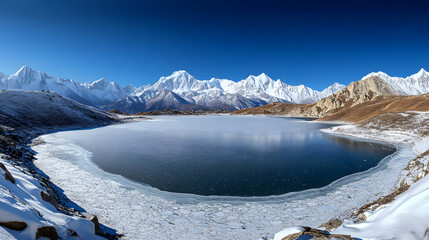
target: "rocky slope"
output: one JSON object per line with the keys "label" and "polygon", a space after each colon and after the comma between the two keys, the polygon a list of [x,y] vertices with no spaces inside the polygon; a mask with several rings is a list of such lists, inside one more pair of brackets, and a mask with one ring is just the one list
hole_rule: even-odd
{"label": "rocky slope", "polygon": [[361,122],[383,114],[390,113],[398,112],[415,111],[421,111],[425,112],[429,111],[429,93],[415,96],[399,96],[395,95],[391,96],[381,96],[377,97],[371,101],[361,103],[351,107],[339,110],[335,113],[321,118],[318,120],[331,121]]}
{"label": "rocky slope", "polygon": [[69,129],[74,127],[79,128],[82,126],[96,126],[105,125],[117,121],[113,115],[104,112],[96,108],[84,105],[75,101],[63,97],[59,94],[54,92],[32,92],[13,90],[0,92],[0,105],[2,106],[0,110],[0,126],[5,126],[14,130],[29,129],[54,129],[56,130],[65,128]]}
{"label": "rocky slope", "polygon": [[[408,102],[412,102],[414,98],[400,98],[401,93],[395,89],[389,84],[378,76],[371,76],[356,82],[352,82],[349,86],[323,99],[311,104],[294,104],[274,103],[256,108],[237,111],[236,114],[273,114],[280,115],[301,116],[322,118],[326,120],[348,120],[344,115],[349,115],[349,120],[352,120],[351,112],[357,115],[358,111],[353,111],[361,108],[361,112],[367,107],[369,107],[368,103],[374,104],[373,101],[379,102],[383,99],[382,103],[387,104],[391,101],[402,99]],[[403,111],[409,104],[404,103]],[[425,110],[423,103],[420,109]],[[422,100],[426,99],[423,95]],[[398,96],[397,98],[393,98],[393,96]],[[369,116],[365,115],[360,115],[363,116]]]}
{"label": "rocky slope", "polygon": [[102,126],[120,121],[112,115],[63,97],[57,93],[14,91],[5,91],[0,93],[0,157],[0,226],[5,227],[0,230],[0,238],[9,239],[34,239],[42,237],[49,239],[100,239],[100,236],[111,238],[114,231],[100,225],[96,217],[92,216],[68,199],[57,186],[49,181],[49,177],[34,166],[34,153],[27,145],[33,138],[40,134],[58,130]]}

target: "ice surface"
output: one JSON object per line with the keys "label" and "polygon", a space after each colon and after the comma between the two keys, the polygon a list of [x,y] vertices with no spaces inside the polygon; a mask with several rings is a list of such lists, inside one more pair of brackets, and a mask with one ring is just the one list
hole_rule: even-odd
{"label": "ice surface", "polygon": [[[394,201],[384,205],[374,210],[369,210],[364,213],[366,217],[366,221],[361,223],[355,222],[355,219],[346,219],[342,225],[333,231],[333,233],[351,235],[360,239],[403,239],[412,240],[429,239],[428,231],[429,227],[429,203],[427,200],[429,197],[429,176],[426,176],[416,183],[412,185],[407,191],[396,197]],[[374,129],[368,129],[350,125],[335,127],[327,131],[346,135],[387,141],[393,143],[406,143],[411,147],[411,151],[416,155],[420,155],[429,149],[429,137],[421,137],[418,133],[417,129],[407,131],[389,130],[381,131]],[[412,112],[418,114],[416,124],[421,120],[428,120],[429,114],[425,112]],[[275,236],[281,238],[287,236],[286,232],[294,229],[290,228],[277,233]],[[396,177],[400,180],[406,180],[406,171],[404,170]],[[429,161],[429,156],[422,156],[421,162],[426,163]],[[410,154],[409,160],[413,159]],[[423,168],[418,171],[423,171]]]}
{"label": "ice surface", "polygon": [[289,226],[305,225],[316,226],[335,217],[347,216],[358,207],[375,200],[379,197],[388,193],[393,189],[400,171],[415,154],[408,145],[397,145],[399,151],[382,161],[378,166],[363,173],[354,174],[341,179],[326,187],[297,193],[292,193],[276,197],[244,198],[225,197],[221,198],[204,197],[187,194],[175,194],[163,192],[102,171],[91,163],[91,153],[81,147],[63,141],[52,135],[45,135],[38,138],[46,143],[32,147],[38,152],[36,165],[51,177],[52,181],[64,190],[67,196],[89,212],[96,214],[102,223],[114,228],[124,235],[124,239],[257,239],[261,237],[273,238],[275,233]]}

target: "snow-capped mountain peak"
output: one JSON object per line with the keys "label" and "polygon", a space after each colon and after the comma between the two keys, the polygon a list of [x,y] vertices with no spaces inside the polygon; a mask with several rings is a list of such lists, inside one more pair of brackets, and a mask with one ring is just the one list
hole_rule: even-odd
{"label": "snow-capped mountain peak", "polygon": [[169,76],[173,77],[174,75],[174,77],[179,76],[184,76],[189,77],[191,76],[187,71],[183,70],[179,70],[175,71]]}
{"label": "snow-capped mountain peak", "polygon": [[325,96],[328,96],[341,90],[346,87],[346,86],[337,82],[336,82],[330,86],[322,91],[321,93]]}
{"label": "snow-capped mountain peak", "polygon": [[427,77],[428,76],[428,72],[423,68],[421,68],[420,71],[415,74],[411,75],[410,78],[417,79],[424,77]]}
{"label": "snow-capped mountain peak", "polygon": [[251,75],[244,79],[237,82],[226,79],[213,78],[209,80],[199,80],[184,70],[174,71],[171,75],[162,77],[152,86],[148,85],[137,88],[131,85],[124,87],[102,78],[93,82],[83,83],[69,79],[55,78],[34,70],[24,65],[18,72],[10,76],[0,75],[0,89],[44,90],[55,91],[62,95],[85,104],[101,107],[107,110],[116,109],[131,112],[145,111],[152,108],[161,109],[165,104],[169,106],[180,106],[180,108],[192,109],[196,108],[205,109],[228,109],[232,110],[258,106],[272,102],[283,102],[304,103],[315,102],[343,88],[345,86],[337,83],[320,92],[303,85],[296,86],[288,85],[280,80],[274,80],[264,73],[257,75]]}
{"label": "snow-capped mountain peak", "polygon": [[10,76],[14,76],[16,77],[21,76],[21,77],[26,75],[38,73],[38,72],[34,70],[27,66],[24,66],[22,67],[15,73]]}
{"label": "snow-capped mountain peak", "polygon": [[377,71],[379,72],[372,72],[363,77],[362,79],[366,79],[372,77],[379,77],[384,80],[388,78],[389,78],[391,77],[387,74],[381,71]]}
{"label": "snow-capped mountain peak", "polygon": [[274,83],[274,80],[269,77],[269,76],[264,73],[259,74],[261,75],[254,76],[256,75],[251,75],[242,81],[252,82],[253,84],[264,85]]}
{"label": "snow-capped mountain peak", "polygon": [[101,78],[89,84],[91,87],[102,88],[100,87],[104,88],[111,84],[116,84],[112,82],[112,83],[108,81],[105,78]]}
{"label": "snow-capped mountain peak", "polygon": [[162,77],[153,85],[153,88],[159,91],[166,89],[177,92],[185,92],[190,91],[194,88],[199,84],[199,81],[195,79],[192,75],[183,70],[179,70],[172,73],[170,76]]}
{"label": "snow-capped mountain peak", "polygon": [[22,66],[14,75],[25,74],[25,72],[31,71],[35,71],[33,70],[29,67],[26,65]]}
{"label": "snow-capped mountain peak", "polygon": [[106,79],[102,78],[91,83],[82,83],[69,79],[55,78],[39,71],[34,70],[27,66],[23,66],[14,74],[0,78],[0,87],[3,89],[18,89],[34,91],[38,91],[42,90],[49,91],[54,91],[64,96],[75,100],[82,103],[97,106],[114,101],[119,98],[121,98],[131,93],[135,90],[135,86],[129,86],[123,88],[115,83],[107,81]]}
{"label": "snow-capped mountain peak", "polygon": [[363,79],[370,77],[376,76],[387,82],[391,86],[397,91],[405,95],[414,95],[423,94],[429,92],[429,73],[422,68],[416,73],[405,78],[399,77],[392,77],[383,72],[371,73],[365,76]]}

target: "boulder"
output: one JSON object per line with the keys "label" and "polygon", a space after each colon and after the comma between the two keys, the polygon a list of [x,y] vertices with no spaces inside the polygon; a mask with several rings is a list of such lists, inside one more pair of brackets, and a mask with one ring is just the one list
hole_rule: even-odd
{"label": "boulder", "polygon": [[97,216],[93,215],[92,215],[89,220],[94,223],[95,230],[95,234],[100,234],[101,231],[99,222]]}
{"label": "boulder", "polygon": [[9,181],[14,184],[15,183],[15,179],[13,177],[4,165],[3,163],[0,163],[0,168],[4,170],[5,179]]}
{"label": "boulder", "polygon": [[51,240],[56,240],[58,239],[58,235],[56,230],[55,227],[51,226],[45,226],[37,229],[36,238],[36,239],[44,237],[45,238],[47,238]]}
{"label": "boulder", "polygon": [[303,225],[304,231],[297,233],[292,234],[284,237],[282,240],[289,240],[308,239],[329,240],[353,240],[353,239],[350,235],[330,234],[329,232],[317,229],[304,226]]}
{"label": "boulder", "polygon": [[42,193],[40,193],[43,200],[50,203],[51,204],[56,208],[58,209],[58,204],[56,198],[48,194],[43,191],[40,192]]}
{"label": "boulder", "polygon": [[342,220],[335,218],[336,219],[331,219],[331,220],[319,226],[321,228],[323,227],[324,228],[328,231],[332,231],[334,229],[338,228],[343,222]]}
{"label": "boulder", "polygon": [[24,222],[12,221],[10,222],[0,222],[0,226],[6,227],[6,228],[17,231],[21,231],[25,229],[27,226],[28,225]]}

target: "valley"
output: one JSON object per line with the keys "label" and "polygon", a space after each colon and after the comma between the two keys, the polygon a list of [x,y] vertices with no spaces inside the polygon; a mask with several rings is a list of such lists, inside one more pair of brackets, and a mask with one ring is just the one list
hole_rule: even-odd
{"label": "valley", "polygon": [[[200,116],[175,116],[188,120],[193,132],[197,125],[192,123],[192,118],[202,123],[209,123],[211,118],[227,118],[228,110],[206,110],[195,108],[187,108],[187,103],[179,100],[179,94],[167,89],[153,98],[152,111],[132,115],[116,110],[107,113],[97,108],[84,105],[54,92],[42,91],[9,90],[0,92],[0,101],[4,107],[0,110],[0,122],[2,126],[2,163],[17,180],[20,187],[11,192],[3,191],[3,201],[11,206],[6,209],[0,222],[25,222],[29,227],[17,235],[13,230],[0,232],[0,236],[17,236],[21,239],[31,239],[44,224],[55,226],[57,236],[68,239],[71,230],[81,236],[101,236],[109,238],[120,236],[124,239],[134,239],[138,237],[195,238],[214,238],[254,239],[258,238],[281,239],[287,234],[306,233],[318,234],[316,230],[304,230],[296,227],[282,232],[282,228],[302,225],[316,227],[333,219],[340,223],[330,230],[338,236],[374,236],[374,228],[366,228],[361,231],[351,230],[362,221],[376,224],[379,219],[371,215],[384,209],[383,197],[400,191],[393,198],[404,199],[408,198],[406,189],[418,188],[417,184],[424,180],[427,173],[427,132],[429,99],[427,94],[411,95],[420,93],[422,82],[427,81],[429,75],[421,70],[417,76],[407,78],[411,83],[418,82],[416,89],[407,92],[392,84],[384,77],[373,74],[315,102],[303,103],[274,102],[263,106],[232,112],[230,118],[251,123],[252,118],[268,118],[264,116],[252,117],[239,115],[269,115],[287,122],[289,117],[310,117],[318,119],[302,124],[324,124],[330,122],[341,125],[318,130],[333,135],[327,139],[343,144],[355,142],[334,137],[344,135],[374,141],[388,142],[399,150],[368,169],[348,174],[324,186],[277,195],[256,197],[206,196],[163,191],[100,169],[93,161],[93,153],[78,145],[47,134],[54,131],[111,125],[119,129],[136,124],[149,127],[152,123],[166,124],[171,117],[155,115],[204,115]],[[29,221],[28,217],[17,217],[32,209],[44,212],[44,218]],[[271,149],[279,131],[274,135],[265,139],[266,149]],[[33,200],[20,199],[22,194],[37,189]],[[26,204],[17,208],[6,196],[13,196]],[[72,218],[77,224],[71,225],[54,217],[59,213],[62,219]],[[396,234],[409,235],[409,230],[400,227]],[[52,198],[38,197],[36,192],[43,192]],[[238,128],[233,128],[220,136],[228,136]],[[164,99],[174,104],[164,109]],[[156,127],[154,138],[159,135],[160,128]],[[93,221],[93,214],[97,215],[97,224]],[[380,231],[387,236],[389,229]],[[422,225],[415,225],[417,233]],[[170,133],[179,129],[169,129]],[[252,129],[242,124],[245,129]],[[141,222],[147,223],[143,228]],[[355,143],[349,146],[359,146]]]}

